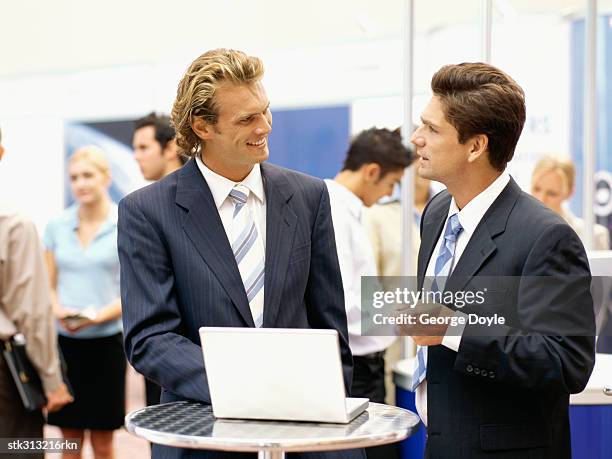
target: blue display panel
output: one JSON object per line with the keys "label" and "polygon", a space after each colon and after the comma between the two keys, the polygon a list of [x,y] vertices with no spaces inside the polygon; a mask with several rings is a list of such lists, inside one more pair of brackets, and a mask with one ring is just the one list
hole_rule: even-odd
{"label": "blue display panel", "polygon": [[269,162],[321,178],[333,178],[340,169],[349,145],[349,106],[344,106],[286,110],[273,110],[273,129],[269,139],[270,153]]}

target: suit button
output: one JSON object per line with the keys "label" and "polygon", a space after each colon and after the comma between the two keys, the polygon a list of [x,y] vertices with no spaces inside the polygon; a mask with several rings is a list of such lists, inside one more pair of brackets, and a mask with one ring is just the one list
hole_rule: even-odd
{"label": "suit button", "polygon": [[482,371],[481,369],[481,375],[484,377],[486,377],[488,373],[487,372],[487,371],[483,369]]}
{"label": "suit button", "polygon": [[474,370],[474,374],[479,375],[480,373],[480,369],[476,367]]}
{"label": "suit button", "polygon": [[489,378],[494,379],[495,377],[495,373],[492,371],[490,371],[489,374]]}
{"label": "suit button", "polygon": [[466,371],[469,373],[473,372],[473,368],[472,365],[467,365],[466,367]]}

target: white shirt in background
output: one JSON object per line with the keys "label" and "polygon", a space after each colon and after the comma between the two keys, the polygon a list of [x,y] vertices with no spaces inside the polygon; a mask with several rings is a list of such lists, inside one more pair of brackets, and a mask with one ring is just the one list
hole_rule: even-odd
{"label": "white shirt in background", "polygon": [[337,250],[344,291],[350,347],[353,355],[361,356],[384,350],[395,341],[396,336],[361,336],[361,276],[377,276],[376,265],[372,247],[364,226],[361,221],[363,202],[352,192],[344,186],[330,179],[325,180],[330,197],[331,211]]}

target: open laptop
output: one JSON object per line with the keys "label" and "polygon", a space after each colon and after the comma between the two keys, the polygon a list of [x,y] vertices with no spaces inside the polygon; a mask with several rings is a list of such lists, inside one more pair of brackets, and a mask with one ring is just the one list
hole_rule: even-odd
{"label": "open laptop", "polygon": [[203,327],[199,329],[214,417],[225,418],[307,421],[330,423],[348,423],[367,408],[369,400],[362,398],[346,398],[345,393],[338,337],[336,330],[257,328]]}

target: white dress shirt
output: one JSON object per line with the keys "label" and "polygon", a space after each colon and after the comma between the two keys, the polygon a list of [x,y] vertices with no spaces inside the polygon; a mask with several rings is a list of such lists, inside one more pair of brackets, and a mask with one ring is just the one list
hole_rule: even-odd
{"label": "white dress shirt", "polygon": [[[454,214],[458,214],[459,221],[463,229],[457,238],[452,269],[457,265],[468,243],[484,215],[510,181],[510,175],[504,171],[492,184],[474,198],[460,210],[452,197],[448,214],[444,224],[445,227],[449,218]],[[427,425],[427,380],[425,379],[417,388],[415,401],[418,414],[425,425]],[[427,267],[426,276],[434,278],[435,273],[435,262],[438,256],[444,236],[444,228],[442,232],[437,242]],[[447,335],[443,338],[442,345],[457,352],[461,342],[461,336],[454,327],[452,336]]]}
{"label": "white dress shirt", "polygon": [[363,202],[354,193],[344,186],[332,180],[325,180],[330,197],[331,211],[338,257],[343,285],[349,338],[349,345],[353,355],[360,356],[384,350],[395,341],[396,336],[361,336],[361,276],[377,276],[375,260],[371,244],[361,220]]}
{"label": "white dress shirt", "polygon": [[241,182],[235,182],[224,177],[214,172],[205,165],[198,156],[196,159],[196,163],[210,189],[225,231],[229,241],[231,241],[231,235],[234,205],[229,195],[234,186],[239,183],[247,187],[250,191],[247,201],[247,207],[251,212],[255,221],[255,224],[262,241],[265,255],[266,231],[266,202],[265,195],[261,173],[260,165],[256,164],[246,178]]}

